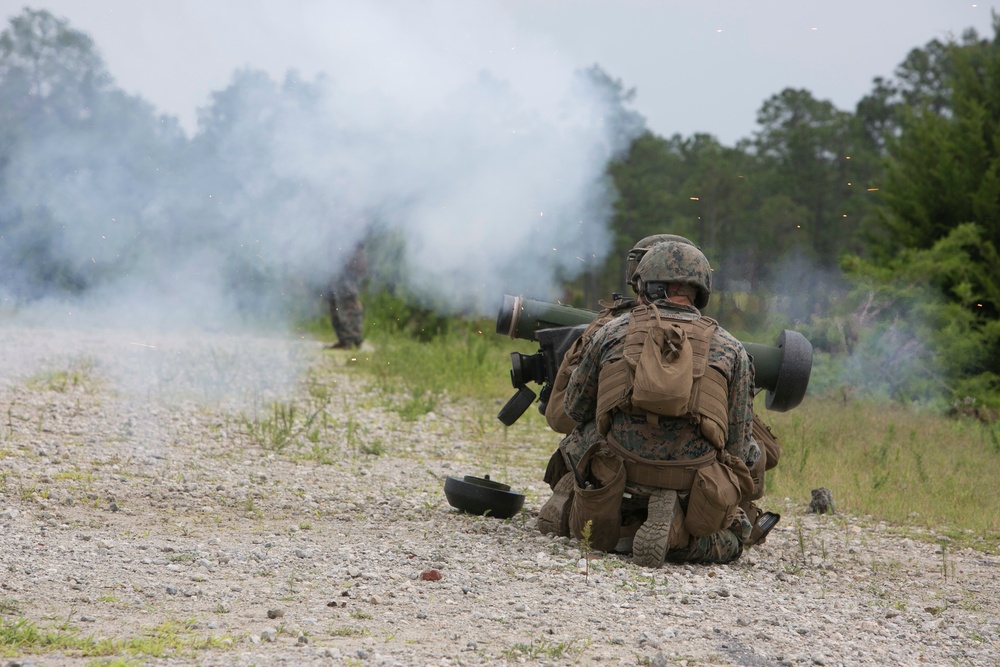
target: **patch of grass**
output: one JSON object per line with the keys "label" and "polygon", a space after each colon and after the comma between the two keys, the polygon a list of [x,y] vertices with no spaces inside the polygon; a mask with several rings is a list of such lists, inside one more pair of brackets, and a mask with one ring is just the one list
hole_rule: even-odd
{"label": "patch of grass", "polygon": [[993,444],[993,427],[968,419],[953,419],[895,404],[853,403],[808,398],[801,406],[788,413],[761,412],[762,417],[773,426],[782,447],[782,459],[767,475],[767,495],[790,498],[804,504],[811,498],[811,490],[822,486],[831,489],[838,512],[875,517],[896,525],[920,527],[986,551],[997,551],[1000,544],[1000,506],[981,492],[992,487],[1000,472],[1000,456]]}
{"label": "patch of grass", "polygon": [[515,643],[508,649],[502,650],[501,655],[508,660],[519,661],[523,659],[532,660],[544,657],[557,660],[562,658],[581,654],[584,649],[576,645],[574,641],[566,642],[552,642],[541,638],[533,640],[529,643]]}
{"label": "patch of grass", "polygon": [[379,456],[385,453],[386,449],[381,439],[374,439],[368,442],[364,442],[359,445],[360,451],[365,454],[375,456]]}
{"label": "patch of grass", "polygon": [[281,452],[291,445],[301,436],[310,434],[310,430],[314,422],[323,411],[318,409],[305,414],[292,402],[274,402],[272,406],[270,415],[266,417],[243,418],[242,433],[247,436],[254,445],[277,452]]}
{"label": "patch of grass", "polygon": [[514,340],[495,335],[493,322],[474,321],[453,325],[439,335],[423,340],[394,336],[379,339],[366,370],[374,376],[380,389],[385,393],[398,395],[404,393],[408,397],[399,410],[403,418],[432,410],[446,397],[459,397],[492,402],[499,397],[513,393],[509,377],[511,351],[530,353],[537,351],[537,345],[526,341]]}
{"label": "patch of grass", "polygon": [[90,394],[98,388],[94,373],[95,363],[93,359],[83,358],[72,362],[66,370],[48,371],[37,374],[28,379],[26,383],[28,389],[53,391],[60,393],[67,393],[73,391],[82,391]]}
{"label": "patch of grass", "polygon": [[132,659],[99,659],[88,662],[86,667],[141,667],[141,665],[145,664],[145,661],[138,659]]}
{"label": "patch of grass", "polygon": [[200,650],[229,648],[234,643],[231,637],[208,637],[199,635],[196,630],[197,624],[192,621],[167,621],[157,626],[141,630],[138,635],[124,639],[95,638],[91,635],[83,635],[71,629],[62,628],[52,629],[40,627],[35,623],[23,618],[12,622],[6,622],[0,619],[0,655],[10,656],[59,652],[86,657],[123,655],[126,661],[132,656],[160,657],[191,656]]}

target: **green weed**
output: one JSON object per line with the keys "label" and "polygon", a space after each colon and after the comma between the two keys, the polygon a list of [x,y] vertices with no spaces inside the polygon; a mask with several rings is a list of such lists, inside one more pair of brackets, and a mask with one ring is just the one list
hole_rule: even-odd
{"label": "green weed", "polygon": [[1000,506],[985,507],[980,489],[991,488],[1000,471],[1000,457],[994,444],[995,429],[969,419],[953,419],[910,407],[887,403],[857,403],[809,398],[790,413],[771,413],[758,406],[761,416],[774,428],[783,449],[780,464],[767,473],[767,496],[787,497],[807,504],[813,488],[826,487],[832,491],[838,512],[871,516],[901,527],[912,526],[946,532],[950,538],[987,551],[997,551],[1000,537]]}
{"label": "green weed", "polygon": [[504,658],[511,661],[532,660],[543,657],[557,660],[575,653],[582,653],[583,649],[575,646],[575,642],[552,642],[542,638],[533,640],[530,644],[516,643],[509,648],[501,652]]}
{"label": "green weed", "polygon": [[157,626],[144,629],[136,636],[124,639],[96,638],[90,635],[84,636],[65,626],[53,629],[42,628],[27,619],[6,622],[0,619],[0,654],[8,656],[59,652],[89,657],[118,655],[155,657],[190,656],[200,650],[228,648],[234,643],[231,637],[204,637],[195,633],[196,623],[189,621],[167,621]]}
{"label": "green weed", "polygon": [[30,390],[44,390],[65,393],[77,390],[87,393],[91,393],[96,390],[98,386],[95,377],[95,363],[93,359],[83,358],[72,362],[69,368],[64,370],[42,372],[28,379],[26,384]]}
{"label": "green weed", "polygon": [[244,418],[242,426],[244,435],[248,437],[252,443],[265,449],[281,452],[294,443],[299,436],[309,432],[313,423],[322,412],[322,409],[317,409],[304,416],[294,403],[289,402],[285,403],[275,402],[272,406],[271,416],[264,418]]}

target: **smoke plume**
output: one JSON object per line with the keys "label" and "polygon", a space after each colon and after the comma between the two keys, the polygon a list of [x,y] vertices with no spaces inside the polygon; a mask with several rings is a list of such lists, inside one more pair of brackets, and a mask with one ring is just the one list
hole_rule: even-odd
{"label": "smoke plume", "polygon": [[[375,278],[441,310],[491,316],[504,292],[553,299],[556,276],[573,276],[601,261],[609,244],[607,224],[613,198],[604,169],[645,128],[642,117],[626,108],[620,85],[597,68],[577,72],[538,36],[516,33],[497,2],[384,2],[298,3],[288,12],[269,2],[242,2],[238,20],[220,2],[186,6],[193,40],[216,35],[221,44],[232,43],[249,24],[267,25],[272,39],[259,48],[276,49],[287,39],[310,40],[315,59],[309,72],[291,70],[278,75],[256,68],[252,58],[204,102],[193,130],[116,87],[112,78],[85,59],[87,38],[44,53],[53,81],[36,85],[17,74],[29,65],[8,52],[0,79],[5,97],[35,104],[3,137],[9,149],[0,164],[0,316],[27,326],[108,328],[147,331],[189,329],[230,332],[251,322],[290,322],[304,303],[314,305],[357,241],[369,239]],[[61,28],[80,37],[67,21]]]}

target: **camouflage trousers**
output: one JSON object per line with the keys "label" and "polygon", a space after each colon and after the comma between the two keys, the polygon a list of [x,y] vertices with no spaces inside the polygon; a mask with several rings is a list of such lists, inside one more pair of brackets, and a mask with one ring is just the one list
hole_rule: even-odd
{"label": "camouflage trousers", "polygon": [[666,555],[666,562],[711,563],[725,564],[736,560],[742,555],[744,542],[750,537],[752,526],[746,515],[742,509],[738,509],[736,517],[727,529],[705,536],[691,536],[690,541],[686,547],[669,551]]}
{"label": "camouflage trousers", "polygon": [[[735,518],[727,529],[705,536],[692,536],[686,547],[669,551],[666,555],[666,562],[709,563],[728,563],[736,560],[742,555],[744,542],[750,537],[753,526],[743,509],[738,509]],[[565,473],[570,471],[571,467],[578,468],[581,453],[594,444],[596,438],[600,438],[593,421],[565,436],[551,458],[544,479],[553,489]],[[627,501],[622,509],[623,525],[638,525],[646,516],[645,506],[646,498],[653,488],[632,485],[633,500]],[[686,511],[689,493],[683,491],[679,494],[682,511]]]}
{"label": "camouflage trousers", "polygon": [[357,289],[350,286],[338,285],[331,292],[328,298],[331,319],[331,323],[339,341],[344,344],[359,345],[363,342],[363,307]]}

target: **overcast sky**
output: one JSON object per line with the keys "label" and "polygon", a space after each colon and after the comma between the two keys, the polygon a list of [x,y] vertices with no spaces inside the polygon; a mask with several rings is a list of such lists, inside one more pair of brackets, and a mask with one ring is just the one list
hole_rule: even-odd
{"label": "overcast sky", "polygon": [[[869,90],[874,76],[890,76],[910,49],[975,28],[982,36],[991,34],[991,13],[1000,3],[959,0],[698,0],[269,0],[41,0],[27,5],[68,18],[72,26],[92,36],[119,86],[152,102],[161,112],[176,116],[190,132],[196,127],[196,109],[207,104],[211,92],[225,87],[236,67],[247,66],[265,70],[280,79],[291,67],[310,77],[321,71],[360,89],[393,87],[398,95],[422,99],[430,89],[460,85],[460,73],[475,67],[499,75],[525,95],[544,95],[544,74],[554,67],[577,68],[597,64],[636,93],[635,106],[657,134],[708,132],[728,145],[754,133],[756,112],[766,98],[788,87],[801,87],[847,111]],[[0,0],[3,23],[26,6],[24,0]]]}

